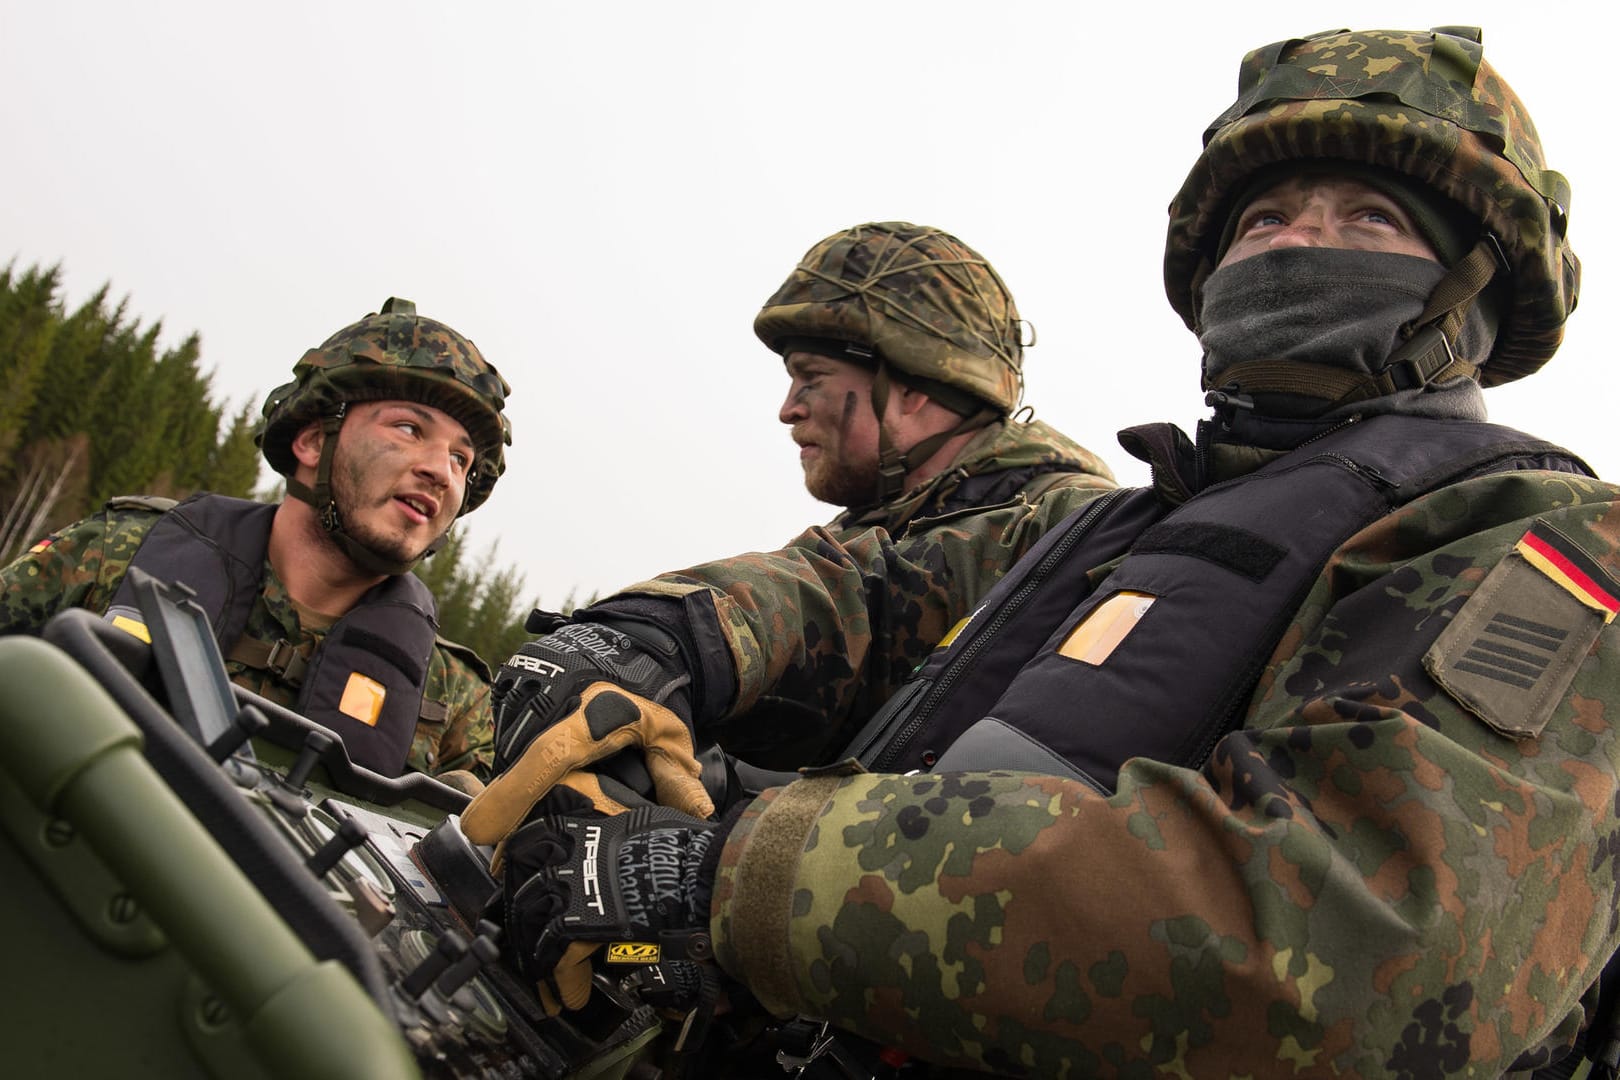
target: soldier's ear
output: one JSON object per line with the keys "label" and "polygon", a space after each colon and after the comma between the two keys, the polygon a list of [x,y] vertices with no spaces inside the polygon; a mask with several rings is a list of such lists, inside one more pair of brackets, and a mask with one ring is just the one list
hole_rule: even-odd
{"label": "soldier's ear", "polygon": [[890,397],[899,416],[912,416],[918,414],[933,399],[925,392],[897,381],[891,384]]}
{"label": "soldier's ear", "polygon": [[320,422],[314,421],[302,427],[292,441],[291,448],[295,457],[300,464],[313,469],[318,466],[325,435]]}

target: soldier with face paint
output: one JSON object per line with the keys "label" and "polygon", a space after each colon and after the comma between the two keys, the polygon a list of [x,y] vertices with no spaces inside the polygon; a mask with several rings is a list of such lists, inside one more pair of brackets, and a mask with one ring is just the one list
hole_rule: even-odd
{"label": "soldier with face paint", "polygon": [[[988,515],[910,546],[873,532],[820,549],[744,556],[635,588],[598,605],[599,616],[656,624],[675,644],[663,679],[689,681],[677,699],[599,677],[549,729],[536,723],[504,750],[509,767],[462,817],[469,838],[506,842],[508,950],[526,973],[565,991],[597,942],[652,941],[717,968],[774,1014],[811,1016],[902,1055],[950,1068],[1014,1076],[1524,1076],[1579,1051],[1612,1062],[1620,1048],[1600,1016],[1599,975],[1620,944],[1620,492],[1561,447],[1484,420],[1485,388],[1533,373],[1554,355],[1578,292],[1579,266],[1566,239],[1570,186],[1546,164],[1525,106],[1484,58],[1477,29],[1429,32],[1334,32],[1258,48],[1242,61],[1239,98],[1206,132],[1203,149],[1171,206],[1164,275],[1171,303],[1198,335],[1212,414],[1191,437],[1167,424],[1127,429],[1122,444],[1154,466],[1151,487],[1108,493],[1059,522],[1033,508]],[[878,667],[911,661],[910,644],[962,619],[851,749],[868,770],[832,769],[711,810],[687,748],[822,652],[846,658],[805,700],[836,717]],[[589,793],[580,771],[606,752],[639,744],[664,757],[659,811],[609,815],[607,803],[528,820],[535,798],[554,782]],[[576,917],[580,830],[594,829],[601,913]],[[1026,553],[991,589],[974,588],[987,556]]]}
{"label": "soldier with face paint", "polygon": [[0,572],[0,633],[37,632],[54,613],[73,606],[103,611],[117,624],[144,635],[126,572],[133,565],[192,587],[211,617],[233,681],[337,730],[355,762],[391,776],[412,767],[472,791],[489,772],[492,730],[487,667],[472,651],[437,637],[433,596],[409,571],[441,540],[455,519],[484,502],[502,472],[510,428],[502,410],[510,388],[470,341],[443,323],[419,317],[412,302],[390,298],[381,310],[339,331],[297,363],[293,380],[269,394],[257,438],[268,462],[285,477],[290,498],[273,506],[202,493],[183,502],[139,497],[114,498],[102,512],[55,532]]}
{"label": "soldier with face paint", "polygon": [[[816,243],[757,313],[754,332],[782,360],[791,383],[778,414],[797,444],[806,487],[817,498],[844,508],[833,520],[792,540],[810,550],[879,527],[896,539],[920,540],[936,525],[1013,505],[1046,502],[1048,513],[1079,505],[1116,485],[1107,464],[1062,433],[1021,410],[1024,352],[1033,342],[1033,328],[1020,317],[1010,292],[990,262],[956,237],[936,228],[903,222],[876,222],[845,229]],[[829,725],[823,712],[804,708],[798,687],[822,679],[820,671],[804,670],[730,723],[727,746],[762,764],[789,768],[823,759],[881,704],[905,673],[871,681],[839,725]]]}
{"label": "soldier with face paint", "polygon": [[877,526],[899,538],[919,521],[1023,499],[1031,504],[1053,489],[1098,490],[1112,486],[1112,474],[1101,460],[1050,426],[1028,417],[1013,418],[1023,390],[1022,365],[1029,325],[1020,319],[1009,290],[989,262],[955,237],[934,228],[902,222],[878,222],[848,228],[817,243],[762,308],[754,322],[755,335],[782,358],[791,382],[779,415],[799,447],[807,490],[819,499],[845,508],[826,528],[839,537]]}

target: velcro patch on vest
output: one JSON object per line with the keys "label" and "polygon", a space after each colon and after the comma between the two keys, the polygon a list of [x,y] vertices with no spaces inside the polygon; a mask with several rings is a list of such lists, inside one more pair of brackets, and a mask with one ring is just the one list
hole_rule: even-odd
{"label": "velcro patch on vest", "polygon": [[1083,618],[1064,639],[1057,651],[1062,656],[1095,666],[1103,664],[1152,606],[1157,597],[1144,592],[1121,590],[1103,601]]}
{"label": "velcro patch on vest", "polygon": [[380,717],[387,692],[385,685],[358,672],[351,672],[345,685],[339,704],[339,711],[368,726],[375,727]]}
{"label": "velcro patch on vest", "polygon": [[1620,611],[1620,587],[1599,565],[1566,536],[1539,519],[1505,558],[1492,570],[1424,656],[1424,667],[1447,693],[1497,731],[1514,739],[1539,736],[1604,626]]}
{"label": "velcro patch on vest", "polygon": [[1215,564],[1254,581],[1263,581],[1286,555],[1286,549],[1258,534],[1236,527],[1213,522],[1186,523],[1167,521],[1151,526],[1131,547],[1132,554],[1168,554],[1194,557]]}

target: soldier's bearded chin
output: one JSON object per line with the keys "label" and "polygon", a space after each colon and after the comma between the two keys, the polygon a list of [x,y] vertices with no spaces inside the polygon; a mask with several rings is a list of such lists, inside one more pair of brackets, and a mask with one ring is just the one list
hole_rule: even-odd
{"label": "soldier's bearded chin", "polygon": [[[360,468],[345,460],[341,445],[332,472],[332,498],[337,508],[343,531],[350,539],[385,561],[400,563],[414,563],[430,548],[437,545],[437,540],[423,547],[405,536],[392,536],[369,527],[355,509],[361,500],[362,474]],[[331,535],[319,530],[327,543],[342,554],[342,548]],[[383,501],[392,502],[391,493]]]}
{"label": "soldier's bearded chin", "polygon": [[872,503],[879,489],[879,473],[876,459],[861,463],[852,463],[846,459],[846,449],[850,441],[861,399],[854,392],[848,392],[840,416],[836,449],[824,445],[805,473],[806,489],[818,500],[842,507],[858,507]]}
{"label": "soldier's bearded chin", "polygon": [[[352,521],[346,514],[343,518],[345,531],[356,542],[378,556],[386,560],[404,563],[414,562],[422,557],[428,547],[415,545],[402,538],[388,536],[367,528],[363,523]],[[340,500],[339,505],[340,515],[344,510]]]}
{"label": "soldier's bearded chin", "polygon": [[872,502],[878,487],[878,475],[875,464],[865,469],[840,461],[830,461],[823,457],[805,475],[806,488],[817,500],[842,507],[861,506]]}

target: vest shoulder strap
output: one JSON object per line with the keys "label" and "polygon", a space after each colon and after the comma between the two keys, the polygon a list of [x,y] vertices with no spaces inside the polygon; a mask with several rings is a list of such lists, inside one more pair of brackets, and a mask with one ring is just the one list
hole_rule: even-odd
{"label": "vest shoulder strap", "polygon": [[152,495],[124,495],[111,497],[104,505],[104,509],[111,511],[144,510],[160,513],[166,513],[178,505],[178,501],[167,497]]}

